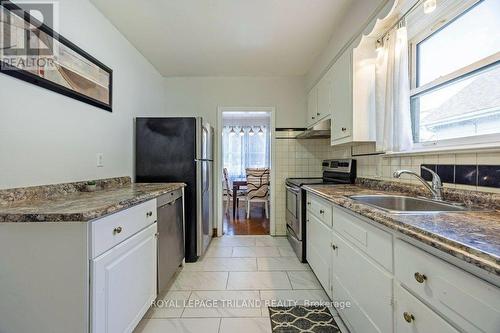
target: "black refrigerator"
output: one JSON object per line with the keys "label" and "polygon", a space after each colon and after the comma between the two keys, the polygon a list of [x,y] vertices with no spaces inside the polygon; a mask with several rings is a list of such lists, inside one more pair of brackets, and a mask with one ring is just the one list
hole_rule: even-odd
{"label": "black refrigerator", "polygon": [[135,181],[139,183],[178,182],[186,182],[184,211],[185,217],[185,256],[186,262],[195,262],[206,250],[212,237],[213,205],[213,128],[200,117],[175,117],[159,118],[141,117],[136,119],[135,169],[136,177]]}

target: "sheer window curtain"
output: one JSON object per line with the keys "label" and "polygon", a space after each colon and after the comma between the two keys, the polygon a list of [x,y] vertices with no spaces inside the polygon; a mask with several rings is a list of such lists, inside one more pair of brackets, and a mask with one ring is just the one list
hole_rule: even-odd
{"label": "sheer window curtain", "polygon": [[222,144],[223,156],[223,165],[228,171],[230,179],[246,177],[246,168],[261,168],[270,166],[270,135],[267,127],[262,129],[264,135],[258,135],[254,127],[255,134],[251,136],[248,132],[248,128],[245,129],[245,134],[242,136],[239,135],[240,128],[235,127],[235,134],[230,134],[231,127],[223,127],[223,134]]}
{"label": "sheer window curtain", "polygon": [[376,92],[375,97],[376,115],[377,121],[376,142],[377,150],[386,152],[397,151],[407,151],[412,149],[413,141],[411,124],[410,105],[409,58],[407,31],[405,25],[400,25],[388,33],[383,42],[383,48],[379,51],[376,63],[375,88]]}

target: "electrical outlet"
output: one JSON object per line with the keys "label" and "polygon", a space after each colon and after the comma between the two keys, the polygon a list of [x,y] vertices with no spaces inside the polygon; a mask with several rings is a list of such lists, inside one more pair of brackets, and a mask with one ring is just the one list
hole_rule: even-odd
{"label": "electrical outlet", "polygon": [[102,167],[104,166],[103,162],[104,154],[102,153],[97,153],[96,156],[96,163],[97,167]]}

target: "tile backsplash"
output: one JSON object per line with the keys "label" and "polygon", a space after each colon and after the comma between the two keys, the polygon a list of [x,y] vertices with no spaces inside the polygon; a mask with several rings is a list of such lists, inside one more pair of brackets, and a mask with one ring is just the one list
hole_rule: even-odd
{"label": "tile backsplash", "polygon": [[[494,182],[499,182],[495,175],[498,175],[498,169],[493,173],[491,167],[500,165],[500,152],[470,153],[448,153],[429,155],[419,155],[390,157],[382,155],[360,156],[353,156],[357,161],[359,177],[389,180],[416,184],[420,183],[417,179],[408,175],[402,175],[401,179],[394,179],[391,174],[398,169],[407,169],[415,172],[421,174],[421,165],[426,165],[436,169],[443,179],[445,187],[473,190],[489,192],[500,193],[500,188],[492,186]],[[480,169],[483,175],[482,180],[480,182],[477,173]],[[487,171],[489,176],[485,177]]]}
{"label": "tile backsplash", "polygon": [[330,139],[315,139],[299,140],[294,137],[303,131],[276,131],[276,162],[275,171],[276,169],[276,216],[275,231],[277,235],[286,235],[285,208],[285,202],[286,198],[285,187],[285,179],[291,177],[322,177],[322,160],[330,158],[343,157],[350,157],[350,150],[343,149],[336,149],[330,146]]}
{"label": "tile backsplash", "polygon": [[[470,153],[449,153],[402,156],[368,155],[374,151],[374,144],[361,144],[356,146],[334,147],[330,146],[330,139],[316,139],[298,140],[294,138],[301,131],[276,131],[276,227],[275,231],[276,235],[286,235],[285,208],[285,179],[289,177],[321,177],[322,173],[321,166],[321,161],[325,159],[342,158],[353,158],[357,160],[357,176],[359,177],[408,183],[418,185],[419,181],[415,178],[405,174],[399,179],[392,178],[392,174],[399,169],[407,169],[420,174],[421,165],[441,165],[442,171],[446,176],[444,187],[489,192],[500,193],[500,188],[491,186],[492,181],[498,183],[500,179],[491,176],[482,181],[472,176],[477,182],[462,184],[456,179],[457,175],[467,175],[467,170],[477,170],[481,172],[493,172],[485,166],[500,166],[500,152]],[[457,168],[466,168],[466,170],[457,172]],[[455,166],[454,172],[449,166]]]}

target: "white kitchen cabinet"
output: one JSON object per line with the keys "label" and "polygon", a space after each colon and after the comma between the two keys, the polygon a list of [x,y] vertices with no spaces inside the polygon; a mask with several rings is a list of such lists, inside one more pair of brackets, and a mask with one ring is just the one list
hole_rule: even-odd
{"label": "white kitchen cabinet", "polygon": [[471,333],[481,332],[496,333],[500,331],[500,289],[495,286],[476,277],[402,240],[397,240],[395,246],[395,270],[396,278],[409,290],[438,311],[451,322]]}
{"label": "white kitchen cabinet", "polygon": [[314,273],[331,299],[340,302],[350,302],[352,306],[336,309],[352,333],[377,332],[385,333],[396,332],[435,332],[444,333],[467,332],[498,333],[500,326],[500,288],[465,271],[465,269],[449,263],[441,258],[407,242],[406,237],[394,230],[386,228],[348,211],[307,191],[307,214],[306,235],[307,259]]}
{"label": "white kitchen cabinet", "polygon": [[326,292],[331,298],[330,275],[331,251],[330,249],[331,241],[331,229],[317,218],[316,216],[307,211],[306,224],[306,254],[308,263]]}
{"label": "white kitchen cabinet", "polygon": [[308,110],[307,125],[309,126],[318,120],[325,117],[324,112],[329,112],[331,119],[331,145],[340,145],[372,142],[376,142],[376,114],[374,85],[375,87],[375,63],[373,59],[373,43],[368,47],[359,43],[365,39],[361,33],[344,49],[342,54],[338,54],[331,60],[333,64],[308,94]]}
{"label": "white kitchen cabinet", "polygon": [[318,90],[317,86],[314,86],[309,92],[307,98],[307,122],[306,122],[308,127],[315,123],[317,121],[318,105]]}
{"label": "white kitchen cabinet", "polygon": [[333,253],[331,266],[332,278],[333,301],[343,301],[347,300],[354,304],[352,308],[338,309],[343,319],[348,322],[353,332],[375,332],[386,333],[393,332],[393,308],[392,304],[393,292],[393,276],[358,249],[340,236],[336,232],[332,232],[332,249]]}
{"label": "white kitchen cabinet", "polygon": [[91,224],[92,250],[92,257],[94,258],[100,255],[114,246],[122,242],[157,220],[157,215],[156,200],[151,200],[104,217],[97,220]]}
{"label": "white kitchen cabinet", "polygon": [[317,196],[309,193],[308,192],[307,197],[306,206],[307,212],[313,215],[331,229],[332,226],[332,205],[328,201]]}
{"label": "white kitchen cabinet", "polygon": [[350,49],[349,49],[343,53],[333,65],[331,70],[332,108],[331,106],[332,114],[331,140],[332,144],[344,143],[352,140],[353,126],[352,89],[352,64],[351,57],[352,53]]}
{"label": "white kitchen cabinet", "polygon": [[331,116],[331,96],[332,90],[331,83],[332,85],[331,78],[331,70],[318,82],[317,87],[318,102],[317,111],[317,117],[316,121],[318,121]]}
{"label": "white kitchen cabinet", "polygon": [[91,221],[51,222],[22,222],[0,223],[0,268],[0,332],[77,333],[131,332],[146,312],[156,296],[157,248],[156,198]]}
{"label": "white kitchen cabinet", "polygon": [[132,332],[156,297],[156,265],[157,257],[156,224],[154,224],[128,239],[91,261],[91,267],[92,277],[91,281],[92,299],[91,304],[92,314],[92,332],[97,333]]}
{"label": "white kitchen cabinet", "polygon": [[364,221],[359,217],[349,213],[343,209],[338,207],[333,207],[333,214],[334,218],[333,229],[352,244],[362,251],[369,257],[374,260],[388,271],[393,273],[393,238],[391,234],[374,226],[369,223]]}
{"label": "white kitchen cabinet", "polygon": [[396,333],[428,333],[432,332],[441,333],[457,333],[459,332],[437,314],[400,286],[396,285],[395,290],[396,308],[395,313]]}

